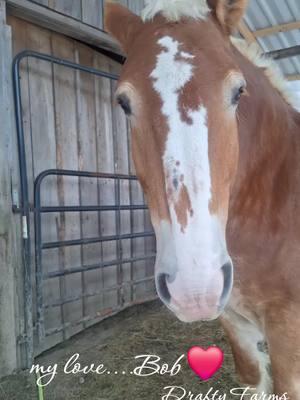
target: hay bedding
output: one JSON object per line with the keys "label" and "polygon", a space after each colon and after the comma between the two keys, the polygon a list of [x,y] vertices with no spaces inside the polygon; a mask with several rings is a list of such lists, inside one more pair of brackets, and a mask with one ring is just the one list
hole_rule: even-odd
{"label": "hay bedding", "polygon": [[[226,393],[229,400],[231,397],[229,393],[231,389],[239,386],[234,378],[233,361],[229,346],[218,322],[187,324],[180,323],[175,317],[158,302],[136,307],[98,325],[81,334],[40,357],[36,362],[46,366],[58,363],[58,373],[50,385],[45,388],[45,400],[160,400],[166,392],[163,387],[170,386],[180,386],[195,394],[206,393],[212,387],[222,394]],[[156,355],[162,358],[161,364],[167,363],[171,368],[177,359],[191,347],[195,345],[206,347],[215,344],[219,346],[225,351],[225,361],[223,367],[210,382],[201,382],[189,368],[185,358],[181,363],[183,369],[175,376],[155,374],[149,377],[141,377],[130,375],[131,371],[142,363],[134,359],[136,355]],[[0,400],[33,400],[37,398],[33,377],[26,372],[0,380]],[[113,373],[104,375],[88,374],[66,375],[62,372],[66,362],[75,353],[80,353],[80,365],[102,364]],[[119,371],[118,375],[113,374],[115,370]],[[122,371],[126,371],[126,375],[122,375]],[[186,396],[184,400],[191,400]]]}

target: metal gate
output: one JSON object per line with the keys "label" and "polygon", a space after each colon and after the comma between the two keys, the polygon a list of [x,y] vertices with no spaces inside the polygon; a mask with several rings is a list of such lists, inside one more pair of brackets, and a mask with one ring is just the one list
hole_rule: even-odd
{"label": "metal gate", "polygon": [[[63,305],[79,300],[83,303],[83,310],[86,299],[105,293],[110,290],[116,290],[118,295],[117,307],[104,310],[96,315],[85,315],[80,319],[74,322],[73,325],[86,324],[112,315],[127,307],[136,303],[131,292],[130,301],[125,304],[123,296],[123,288],[122,265],[147,260],[154,260],[155,256],[154,252],[137,257],[133,256],[124,258],[122,248],[122,241],[128,239],[145,238],[154,236],[152,229],[144,232],[132,233],[132,228],[127,234],[121,233],[121,211],[129,211],[131,216],[134,211],[147,209],[146,204],[121,204],[120,188],[123,182],[134,182],[138,179],[134,176],[115,174],[106,174],[88,171],[77,171],[53,169],[43,171],[34,181],[34,205],[29,204],[29,195],[25,144],[24,136],[20,76],[20,65],[23,60],[30,57],[84,72],[115,81],[119,78],[115,75],[51,56],[31,51],[24,51],[16,56],[13,64],[14,94],[18,143],[20,178],[20,189],[21,195],[19,209],[15,208],[15,212],[20,212],[22,219],[23,245],[24,283],[25,334],[22,340],[26,350],[26,364],[28,368],[32,363],[34,352],[33,344],[35,335],[40,343],[47,337],[62,331],[64,339],[66,329],[70,327],[70,323],[65,323],[63,317]],[[41,192],[49,177],[87,178],[99,181],[103,180],[113,182],[114,192],[114,204],[101,205],[97,204],[86,206],[79,205],[49,206],[43,204]],[[53,242],[45,242],[42,235],[43,215],[54,213],[80,213],[89,211],[101,213],[114,212],[116,230],[114,235],[91,237],[81,237],[70,240],[60,240]],[[109,267],[110,266],[117,266],[117,286],[105,288],[95,291],[84,291],[80,295],[65,297],[61,290],[59,301],[47,303],[44,298],[43,287],[45,281],[70,275]],[[73,266],[69,268],[59,268],[49,273],[45,273],[43,266],[43,255],[45,250],[87,245],[106,242],[116,242],[116,259],[89,265]],[[45,310],[54,307],[60,307],[62,317],[61,324],[50,331],[45,330]],[[137,282],[130,276],[130,286],[145,281],[153,281],[153,275]],[[32,214],[34,215],[34,224],[35,232],[33,245],[30,221]],[[34,247],[35,260],[32,259],[32,247]],[[142,301],[152,300],[156,297],[153,296]],[[33,270],[36,276],[31,276]],[[32,283],[34,279],[35,289]]]}

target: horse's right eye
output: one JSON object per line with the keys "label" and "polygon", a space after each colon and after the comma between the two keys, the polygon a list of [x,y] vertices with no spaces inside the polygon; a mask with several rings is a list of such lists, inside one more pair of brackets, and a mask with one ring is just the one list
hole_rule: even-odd
{"label": "horse's right eye", "polygon": [[117,101],[119,105],[120,105],[127,116],[130,116],[132,114],[131,109],[130,101],[126,94],[121,94],[117,97]]}
{"label": "horse's right eye", "polygon": [[242,96],[245,94],[246,90],[245,86],[243,85],[233,91],[232,102],[233,105],[237,105],[239,102]]}

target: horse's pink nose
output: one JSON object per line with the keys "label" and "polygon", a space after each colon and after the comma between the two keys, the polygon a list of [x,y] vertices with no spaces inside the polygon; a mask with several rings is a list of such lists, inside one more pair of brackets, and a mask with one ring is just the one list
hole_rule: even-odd
{"label": "horse's pink nose", "polygon": [[[230,296],[233,283],[233,269],[232,262],[229,261],[222,266],[221,270],[217,270],[215,274],[218,280],[222,279],[223,287],[221,286],[219,293],[215,293],[213,289],[211,294],[208,287],[206,294],[198,297],[203,299],[203,303],[208,298],[212,297],[215,298],[215,304],[209,304],[209,308],[206,304],[202,306],[200,299],[198,302],[197,307],[193,306],[193,314],[198,316],[197,320],[215,318],[222,312],[228,301]],[[185,312],[191,309],[192,301],[182,302],[177,299],[172,298],[171,291],[171,285],[176,279],[176,274],[172,275],[165,273],[160,273],[157,277],[156,282],[157,290],[160,298],[176,315],[180,314],[183,320]],[[188,298],[189,293],[183,293],[182,295],[177,297]],[[204,289],[200,281],[199,286],[202,290]],[[173,304],[177,304],[176,308]],[[195,290],[195,285],[193,289]]]}

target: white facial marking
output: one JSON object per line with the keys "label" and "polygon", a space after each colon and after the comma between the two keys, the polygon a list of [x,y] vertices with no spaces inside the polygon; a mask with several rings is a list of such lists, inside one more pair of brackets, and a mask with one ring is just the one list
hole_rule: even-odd
{"label": "white facial marking", "polygon": [[[179,98],[181,91],[193,76],[193,66],[189,60],[194,56],[179,50],[180,44],[171,37],[167,36],[160,39],[159,43],[163,48],[157,59],[156,69],[151,73],[155,90],[159,93],[163,103],[162,112],[167,118],[169,129],[163,161],[166,175],[170,178],[167,184],[167,193],[175,178],[178,184],[176,188],[172,188],[174,192],[173,201],[169,204],[173,223],[177,235],[190,235],[190,240],[197,248],[198,244],[195,235],[200,236],[202,242],[210,241],[211,237],[202,237],[212,233],[212,229],[202,229],[212,225],[212,217],[209,210],[209,205],[211,198],[211,182],[208,149],[208,142],[207,113],[205,107],[201,106],[195,111],[187,110],[188,117],[192,121],[191,125],[182,120],[179,108]],[[186,188],[194,215],[188,215],[187,228],[183,234],[180,224],[177,222],[175,207],[182,188]],[[179,53],[185,60],[177,58]],[[192,219],[193,223],[189,224]]]}
{"label": "white facial marking", "polygon": [[[211,215],[209,207],[211,198],[211,183],[208,141],[207,112],[205,107],[200,104],[197,110],[185,110],[189,123],[182,119],[180,108],[180,96],[187,83],[193,78],[193,55],[180,50],[180,43],[169,36],[164,36],[158,42],[163,49],[157,58],[156,66],[151,75],[155,91],[159,94],[162,101],[162,114],[167,118],[168,130],[163,161],[171,223],[169,238],[172,243],[173,252],[168,252],[173,260],[173,270],[177,271],[177,278],[169,287],[172,298],[177,299],[177,303],[183,303],[195,306],[195,310],[191,311],[191,316],[200,304],[209,309],[210,305],[201,300],[206,292],[213,292],[217,298],[223,287],[223,278],[221,273],[213,279],[214,274],[228,259],[225,242],[224,229],[215,215]],[[160,260],[166,265],[162,255],[158,255],[157,266]],[[163,229],[157,227],[157,232]],[[205,299],[209,302],[210,296]]]}
{"label": "white facial marking", "polygon": [[[178,96],[177,91],[183,88],[188,81],[192,78],[193,65],[184,60],[176,60],[176,56],[180,55],[184,58],[192,58],[193,56],[187,53],[179,51],[179,42],[168,36],[165,36],[158,41],[159,45],[163,48],[162,52],[158,55],[156,67],[150,76],[154,79],[154,87],[161,96],[164,103],[163,107],[164,107],[163,111],[166,116],[170,116],[174,112],[174,108],[177,109]],[[170,102],[169,95],[175,95],[172,100],[172,108],[170,111],[167,107]]]}
{"label": "white facial marking", "polygon": [[193,59],[194,57],[194,55],[188,53],[183,51],[181,51],[180,54],[181,57],[188,59]]}

